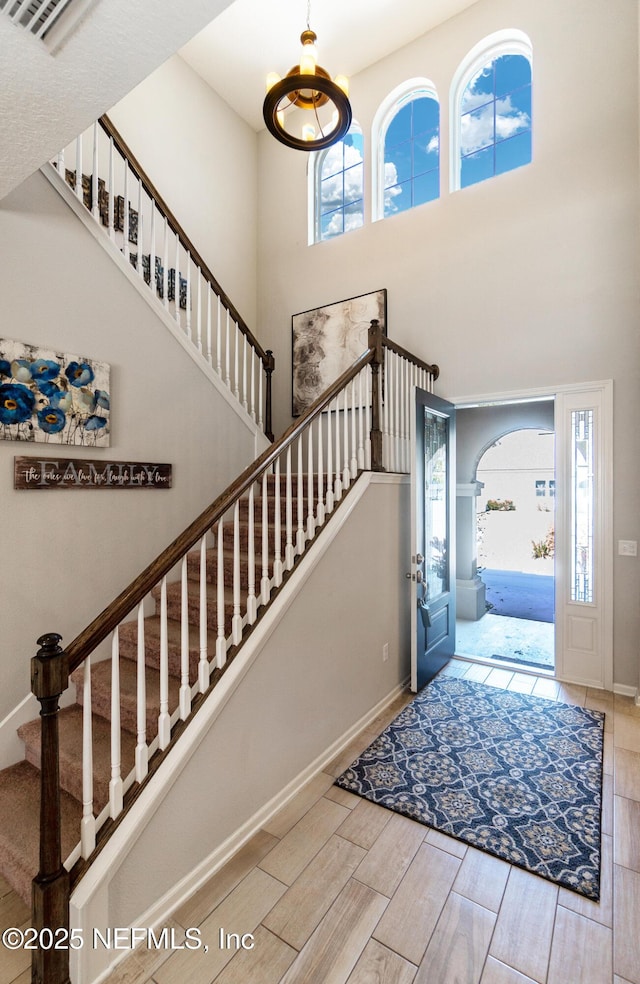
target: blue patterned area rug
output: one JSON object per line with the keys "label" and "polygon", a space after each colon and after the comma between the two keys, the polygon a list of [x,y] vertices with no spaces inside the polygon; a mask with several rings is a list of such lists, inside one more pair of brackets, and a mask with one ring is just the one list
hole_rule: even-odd
{"label": "blue patterned area rug", "polygon": [[597,901],[599,897],[603,735],[604,713],[451,677],[442,676],[427,686],[336,781],[337,785]]}

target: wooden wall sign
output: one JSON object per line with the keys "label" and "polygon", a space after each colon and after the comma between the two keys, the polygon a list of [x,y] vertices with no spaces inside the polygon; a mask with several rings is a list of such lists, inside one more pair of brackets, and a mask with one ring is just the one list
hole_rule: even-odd
{"label": "wooden wall sign", "polygon": [[172,482],[172,464],[127,461],[123,462],[83,459],[28,457],[15,456],[14,461],[14,489],[130,489],[134,488],[157,489],[170,489]]}

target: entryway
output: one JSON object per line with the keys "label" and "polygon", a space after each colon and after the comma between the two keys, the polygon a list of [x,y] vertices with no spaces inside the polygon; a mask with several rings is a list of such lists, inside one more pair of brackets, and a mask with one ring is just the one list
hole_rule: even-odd
{"label": "entryway", "polygon": [[[554,619],[555,600],[554,577],[555,496],[554,399],[544,399],[469,406],[458,409],[458,590],[457,653],[539,671],[554,672]],[[464,570],[468,578],[459,577]]]}
{"label": "entryway", "polygon": [[[613,438],[611,381],[601,381],[526,392],[454,399],[458,419],[456,536],[457,596],[456,654],[491,660],[496,666],[510,663],[525,670],[525,654],[533,664],[549,662],[548,671],[560,679],[607,689],[612,687],[612,498],[610,462]],[[540,464],[532,458],[526,479],[532,487],[534,499],[547,503],[548,513],[542,506],[540,522],[548,528],[531,535],[532,565],[539,560],[552,569],[543,576],[554,576],[554,623],[513,617],[510,612],[487,619],[487,585],[482,581],[483,567],[499,576],[504,569],[481,561],[476,532],[477,503],[485,486],[477,471],[484,454],[498,442],[506,442],[512,434],[526,431],[555,436],[554,471],[533,475]],[[503,492],[491,506],[492,522],[510,522],[517,513],[504,501],[514,497]],[[555,658],[533,658],[544,649]],[[531,665],[532,672],[545,672],[542,666]],[[509,653],[500,651],[505,640],[509,645]],[[485,627],[500,622],[490,633]]]}

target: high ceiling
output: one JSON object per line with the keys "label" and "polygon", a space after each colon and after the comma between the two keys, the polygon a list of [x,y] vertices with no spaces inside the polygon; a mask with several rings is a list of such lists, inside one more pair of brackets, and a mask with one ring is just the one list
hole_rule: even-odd
{"label": "high ceiling", "polygon": [[[283,75],[296,62],[300,46],[299,37],[307,22],[307,2],[303,0],[234,0],[218,17],[180,50],[180,55],[238,114],[257,131],[263,127],[262,113],[265,79],[270,70]],[[316,33],[319,62],[331,73],[352,76],[473,4],[478,0],[310,0],[310,25]]]}

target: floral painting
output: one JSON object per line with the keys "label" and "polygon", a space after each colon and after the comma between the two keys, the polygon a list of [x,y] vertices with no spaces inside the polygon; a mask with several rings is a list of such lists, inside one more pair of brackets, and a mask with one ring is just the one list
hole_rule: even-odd
{"label": "floral painting", "polygon": [[377,319],[386,334],[386,290],[383,289],[294,315],[292,321],[292,415],[297,416],[304,412],[325,389],[331,385],[368,348],[368,330],[372,319]]}
{"label": "floral painting", "polygon": [[80,356],[52,351],[10,340],[0,339],[0,439],[98,447],[109,447],[110,441],[110,368],[108,364]]}

